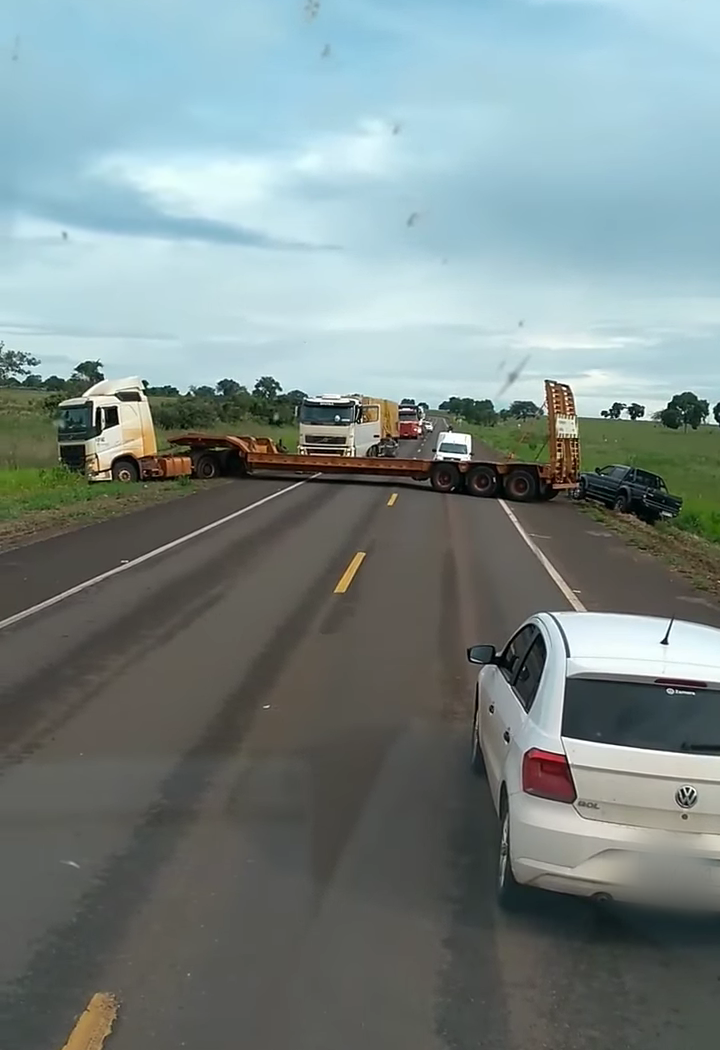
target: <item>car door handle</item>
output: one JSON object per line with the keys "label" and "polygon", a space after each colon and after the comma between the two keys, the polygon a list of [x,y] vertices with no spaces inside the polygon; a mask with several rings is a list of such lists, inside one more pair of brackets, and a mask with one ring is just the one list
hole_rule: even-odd
{"label": "car door handle", "polygon": [[507,743],[509,743],[511,738],[509,729],[506,729],[503,734],[503,740]]}
{"label": "car door handle", "polygon": [[494,714],[495,708],[494,704],[490,704],[488,708],[488,713],[490,714]]}

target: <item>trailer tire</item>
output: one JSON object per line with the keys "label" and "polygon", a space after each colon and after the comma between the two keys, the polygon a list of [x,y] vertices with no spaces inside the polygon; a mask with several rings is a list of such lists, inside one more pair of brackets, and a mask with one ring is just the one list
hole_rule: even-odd
{"label": "trailer tire", "polygon": [[543,501],[548,501],[552,500],[558,496],[560,490],[555,488],[549,482],[542,482],[540,489],[540,499]]}
{"label": "trailer tire", "polygon": [[500,483],[497,473],[491,466],[483,464],[475,467],[470,470],[465,477],[465,484],[466,490],[470,495],[478,497],[491,498],[497,495]]}
{"label": "trailer tire", "polygon": [[134,483],[140,481],[140,470],[138,465],[133,459],[118,459],[112,465],[111,472],[113,481],[124,483]]}
{"label": "trailer tire", "polygon": [[455,490],[460,484],[460,472],[454,464],[439,462],[432,465],[430,477],[431,485],[435,491],[449,493]]}
{"label": "trailer tire", "polygon": [[220,473],[220,465],[216,456],[211,454],[203,454],[195,461],[194,468],[196,477],[203,480],[209,480],[218,477]]}
{"label": "trailer tire", "polygon": [[506,475],[504,487],[506,496],[513,501],[522,502],[530,502],[538,498],[539,488],[537,475],[533,471],[522,468],[517,468]]}

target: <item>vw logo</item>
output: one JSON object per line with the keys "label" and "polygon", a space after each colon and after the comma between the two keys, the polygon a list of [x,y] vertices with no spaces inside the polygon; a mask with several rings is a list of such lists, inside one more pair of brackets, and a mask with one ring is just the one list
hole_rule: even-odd
{"label": "vw logo", "polygon": [[675,800],[678,806],[683,809],[690,809],[696,805],[698,798],[698,793],[695,787],[691,785],[681,785],[675,793]]}

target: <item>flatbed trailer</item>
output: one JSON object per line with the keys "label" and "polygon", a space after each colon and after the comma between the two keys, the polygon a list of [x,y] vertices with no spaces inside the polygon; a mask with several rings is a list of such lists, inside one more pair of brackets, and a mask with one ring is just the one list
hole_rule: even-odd
{"label": "flatbed trailer", "polygon": [[183,448],[185,457],[189,457],[195,475],[205,479],[224,474],[250,474],[268,472],[399,478],[429,483],[434,490],[447,493],[461,491],[474,496],[489,498],[500,496],[523,502],[552,499],[562,491],[576,489],[579,470],[579,435],[573,393],[567,385],[546,380],[549,463],[521,462],[511,457],[501,461],[479,460],[468,462],[436,462],[431,460],[347,457],[332,455],[296,455],[279,450],[271,439],[248,436],[218,436],[200,433],[183,434],[171,439],[171,443]]}

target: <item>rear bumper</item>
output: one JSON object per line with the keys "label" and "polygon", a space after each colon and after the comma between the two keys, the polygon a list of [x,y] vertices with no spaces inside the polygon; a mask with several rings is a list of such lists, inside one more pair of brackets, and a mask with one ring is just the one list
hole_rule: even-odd
{"label": "rear bumper", "polygon": [[582,818],[573,807],[562,803],[555,803],[519,793],[512,796],[510,802],[512,866],[516,881],[541,889],[587,897],[605,895],[626,903],[655,903],[691,910],[696,908],[720,910],[720,835],[665,833]]}

